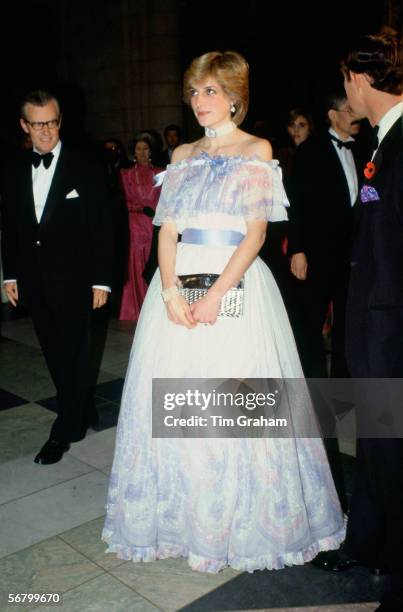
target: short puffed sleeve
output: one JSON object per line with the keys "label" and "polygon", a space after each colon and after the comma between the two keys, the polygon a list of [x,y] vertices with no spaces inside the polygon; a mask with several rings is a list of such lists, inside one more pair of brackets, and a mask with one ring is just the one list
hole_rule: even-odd
{"label": "short puffed sleeve", "polygon": [[180,206],[177,195],[180,191],[184,179],[185,169],[184,164],[172,164],[168,166],[166,171],[156,175],[155,181],[155,185],[162,185],[161,193],[159,198],[155,216],[152,223],[159,226],[165,223],[174,223],[177,219]]}
{"label": "short puffed sleeve", "polygon": [[254,160],[244,165],[243,172],[242,206],[243,216],[248,220],[264,220],[272,222],[288,220],[286,209],[289,205],[288,199],[282,181],[282,172],[277,160],[267,162]]}

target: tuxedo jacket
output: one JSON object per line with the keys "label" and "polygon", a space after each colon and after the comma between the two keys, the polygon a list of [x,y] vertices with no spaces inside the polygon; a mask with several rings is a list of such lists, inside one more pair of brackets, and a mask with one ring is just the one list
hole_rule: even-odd
{"label": "tuxedo jacket", "polygon": [[23,155],[11,168],[7,168],[3,179],[2,206],[3,225],[2,236],[3,273],[5,279],[16,279],[20,300],[29,309],[38,302],[39,296],[55,309],[67,310],[87,308],[90,304],[93,285],[112,286],[112,239],[111,208],[104,174],[92,159],[62,144],[61,149],[48,195],[40,222],[36,218],[33,193],[30,151]]}
{"label": "tuxedo jacket", "polygon": [[373,161],[375,165],[375,173],[372,179],[365,181],[368,186],[373,188],[372,196],[376,199],[364,203],[359,201],[357,205],[357,223],[351,260],[350,284],[347,311],[347,331],[349,367],[353,376],[403,377],[403,134],[402,119],[398,119],[382,141]]}
{"label": "tuxedo jacket", "polygon": [[[288,193],[290,201],[290,215],[288,253],[291,257],[294,253],[304,252],[307,256],[309,266],[322,266],[328,269],[330,264],[337,265],[342,262],[348,262],[351,246],[353,215],[348,185],[343,168],[329,134],[326,132],[312,136],[299,146],[295,155],[293,171],[288,183]],[[356,166],[357,174],[360,180],[363,157],[358,143],[354,143],[352,150]]]}

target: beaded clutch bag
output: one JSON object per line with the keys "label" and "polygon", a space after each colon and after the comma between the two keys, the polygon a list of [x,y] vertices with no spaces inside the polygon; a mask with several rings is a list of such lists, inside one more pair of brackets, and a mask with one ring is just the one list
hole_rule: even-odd
{"label": "beaded clutch bag", "polygon": [[[179,275],[179,279],[181,283],[181,287],[179,287],[179,292],[186,300],[190,305],[205,296],[208,290],[218,278],[219,274],[212,274],[202,273],[198,274]],[[243,314],[244,286],[244,279],[243,277],[237,285],[226,292],[221,301],[221,305],[218,318],[241,318]]]}

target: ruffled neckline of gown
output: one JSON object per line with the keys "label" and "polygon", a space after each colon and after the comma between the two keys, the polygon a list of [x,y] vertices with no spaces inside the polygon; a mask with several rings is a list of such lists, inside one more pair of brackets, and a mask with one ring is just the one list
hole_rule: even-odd
{"label": "ruffled neckline of gown", "polygon": [[231,163],[235,164],[244,163],[249,163],[261,165],[274,169],[279,166],[279,161],[275,159],[267,161],[262,159],[256,155],[249,157],[244,156],[240,154],[238,155],[225,155],[223,154],[211,155],[206,151],[201,150],[199,154],[185,158],[182,160],[169,164],[168,167],[177,168],[184,166],[190,165],[193,163],[207,162],[211,164],[218,164]]}

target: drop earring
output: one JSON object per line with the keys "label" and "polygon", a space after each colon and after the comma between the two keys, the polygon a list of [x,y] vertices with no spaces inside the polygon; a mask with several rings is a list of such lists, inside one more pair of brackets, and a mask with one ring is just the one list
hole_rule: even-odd
{"label": "drop earring", "polygon": [[236,111],[236,108],[233,102],[230,107],[230,111],[233,115]]}

